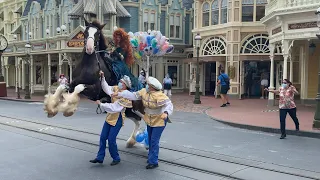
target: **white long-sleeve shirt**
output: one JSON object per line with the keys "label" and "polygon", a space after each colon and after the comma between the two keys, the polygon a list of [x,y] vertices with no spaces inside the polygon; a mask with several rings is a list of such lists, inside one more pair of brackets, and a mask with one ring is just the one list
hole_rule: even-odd
{"label": "white long-sleeve shirt", "polygon": [[[115,113],[120,112],[125,108],[119,104],[117,100],[116,102],[112,103],[101,103],[100,106],[103,110],[109,113]],[[102,78],[102,83],[101,83],[103,91],[110,96],[114,93],[113,88],[110,86],[108,84],[105,79],[106,78]]]}
{"label": "white long-sleeve shirt", "polygon": [[[142,99],[140,95],[139,97],[138,94],[134,92],[131,92],[127,90],[125,90],[123,91],[118,93],[118,96],[123,97],[130,100],[140,100]],[[173,113],[173,105],[171,101],[167,101],[162,107],[161,105],[161,111],[163,114],[166,110],[167,111],[169,116],[170,115]]]}

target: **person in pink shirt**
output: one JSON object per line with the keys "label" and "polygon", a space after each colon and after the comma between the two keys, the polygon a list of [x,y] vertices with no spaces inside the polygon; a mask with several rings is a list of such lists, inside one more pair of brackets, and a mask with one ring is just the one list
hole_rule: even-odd
{"label": "person in pink shirt", "polygon": [[285,128],[286,118],[287,113],[290,115],[295,124],[297,132],[298,130],[299,132],[299,121],[296,114],[296,105],[294,101],[294,95],[299,93],[298,92],[296,89],[288,79],[284,79],[282,85],[279,89],[280,90],[270,90],[266,88],[265,90],[269,92],[279,94],[279,107],[280,123],[281,135],[280,139],[284,139],[286,136]]}

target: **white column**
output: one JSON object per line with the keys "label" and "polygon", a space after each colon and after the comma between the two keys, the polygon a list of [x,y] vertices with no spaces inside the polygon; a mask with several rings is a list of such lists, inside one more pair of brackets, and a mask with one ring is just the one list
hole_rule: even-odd
{"label": "white column", "polygon": [[[180,75],[179,77],[180,73],[180,65],[178,62],[177,67],[177,88],[181,87],[180,86]],[[164,77],[163,76],[163,78],[164,78]]]}
{"label": "white column", "polygon": [[25,79],[26,81],[25,72],[25,61],[23,60],[21,61],[22,67],[21,69],[22,73],[22,88],[24,91],[25,87]]}
{"label": "white column", "polygon": [[289,75],[290,81],[293,82],[293,66],[294,56],[291,55],[290,58],[290,64],[289,68],[290,66]]}
{"label": "white column", "polygon": [[61,53],[58,54],[59,58],[59,66],[58,64],[59,68],[59,72],[58,70],[59,74],[59,76],[62,72],[62,57]]}
{"label": "white column", "polygon": [[34,87],[34,81],[33,83],[34,78],[34,74],[33,67],[34,63],[33,62],[33,55],[30,55],[30,91],[32,95],[34,93],[34,89],[33,85]]}
{"label": "white column", "polygon": [[[306,64],[304,56],[304,47],[302,46],[300,46],[299,53],[299,58],[300,72],[301,76],[300,77],[301,87],[306,87],[305,75],[306,71]],[[306,88],[300,88],[300,99],[304,99],[306,98],[305,94],[306,90]]]}
{"label": "white column", "polygon": [[288,64],[288,54],[284,54],[283,56],[284,60],[283,69],[283,79],[287,79],[287,75],[288,71],[287,73],[288,66],[287,68]]}
{"label": "white column", "polygon": [[[269,44],[270,54],[270,63],[271,61],[270,66],[270,85],[268,89],[270,90],[274,90],[275,89],[274,84],[274,55],[275,45],[273,44]],[[274,93],[270,93],[269,91],[268,98],[268,106],[274,106]]]}
{"label": "white column", "polygon": [[48,93],[51,93],[51,54],[48,54]]}
{"label": "white column", "polygon": [[22,73],[21,72],[22,68],[21,67],[20,58],[18,58],[18,87],[21,88],[21,75]]}
{"label": "white column", "polygon": [[19,91],[18,90],[18,59],[15,55],[15,92]]}
{"label": "white column", "polygon": [[71,57],[68,62],[69,67],[70,71],[69,77],[70,79],[70,84],[72,80],[73,63]]}
{"label": "white column", "polygon": [[5,70],[6,68],[5,75],[6,83],[6,87],[9,87],[9,65],[5,65]]}

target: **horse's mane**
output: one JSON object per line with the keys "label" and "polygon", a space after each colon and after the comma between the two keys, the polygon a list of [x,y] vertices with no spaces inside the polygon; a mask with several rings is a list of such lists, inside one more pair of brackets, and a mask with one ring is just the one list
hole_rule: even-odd
{"label": "horse's mane", "polygon": [[[125,61],[127,65],[132,65],[134,62],[133,53],[130,42],[129,35],[121,28],[119,28],[115,30],[113,34],[113,40],[116,46],[120,46],[121,47],[124,52],[125,50],[126,56]],[[120,44],[117,44],[116,37],[116,36],[120,36],[121,38]]]}

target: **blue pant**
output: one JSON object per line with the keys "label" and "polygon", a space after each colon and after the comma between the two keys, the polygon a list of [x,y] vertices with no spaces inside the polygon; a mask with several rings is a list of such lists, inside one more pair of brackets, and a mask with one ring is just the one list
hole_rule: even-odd
{"label": "blue pant", "polygon": [[119,156],[116,142],[116,138],[122,126],[122,118],[121,114],[120,114],[116,124],[115,126],[112,126],[105,121],[100,137],[100,141],[99,150],[97,155],[97,159],[101,161],[103,161],[105,156],[106,142],[107,139],[108,141],[109,152],[114,161],[120,161],[120,156]]}
{"label": "blue pant", "polygon": [[165,126],[159,127],[151,127],[147,125],[148,136],[149,144],[148,162],[148,164],[150,164],[157,165],[158,163],[159,145],[160,138],[164,129],[165,129],[166,124],[167,120],[165,120]]}

